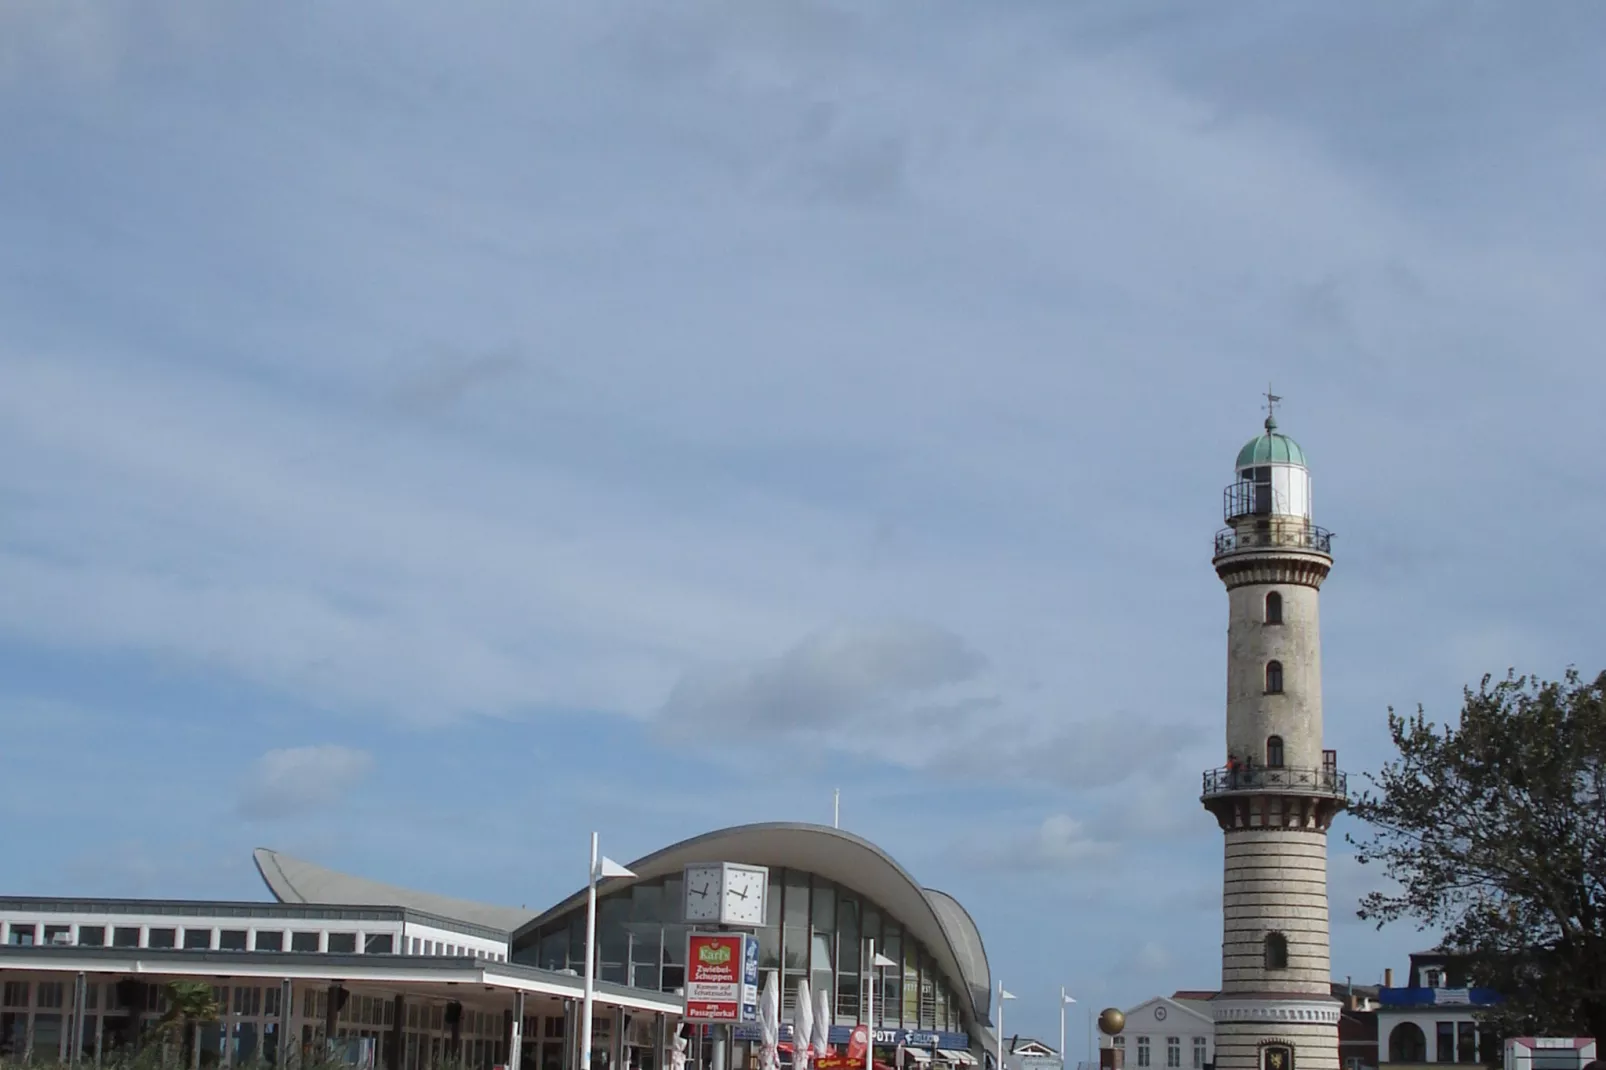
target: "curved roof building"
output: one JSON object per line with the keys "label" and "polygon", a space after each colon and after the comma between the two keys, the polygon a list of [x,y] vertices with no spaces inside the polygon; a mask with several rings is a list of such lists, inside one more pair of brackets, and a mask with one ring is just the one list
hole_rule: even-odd
{"label": "curved roof building", "polygon": [[281,903],[357,906],[392,906],[440,916],[511,933],[532,918],[532,913],[526,910],[490,905],[406,889],[339,872],[265,848],[258,848],[252,853],[255,865],[271,893]]}
{"label": "curved roof building", "polygon": [[[685,963],[684,868],[693,863],[734,862],[768,867],[767,924],[758,929],[761,970],[780,972],[787,1009],[802,977],[831,993],[838,1028],[845,1033],[862,1018],[870,983],[876,983],[875,1016],[878,1042],[954,1053],[989,1044],[991,974],[981,935],[969,913],[949,894],[925,888],[885,851],[859,836],[831,827],[797,823],[765,823],[728,828],[684,840],[628,864],[634,876],[606,881],[598,891],[597,937],[599,981],[659,993],[674,992],[683,985]],[[270,890],[281,902],[392,905],[509,931],[511,961],[546,970],[584,969],[585,888],[539,914],[420,893],[343,874],[261,848],[255,860]],[[896,965],[875,970],[865,961],[868,941]]]}

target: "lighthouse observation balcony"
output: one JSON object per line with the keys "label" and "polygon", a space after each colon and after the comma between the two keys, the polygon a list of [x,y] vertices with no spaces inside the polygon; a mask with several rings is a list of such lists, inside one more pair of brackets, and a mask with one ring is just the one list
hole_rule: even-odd
{"label": "lighthouse observation balcony", "polygon": [[1223,528],[1215,535],[1215,556],[1241,552],[1287,550],[1308,551],[1331,556],[1332,532],[1307,523],[1272,523],[1263,528]]}
{"label": "lighthouse observation balcony", "polygon": [[1204,771],[1202,798],[1242,793],[1271,792],[1320,796],[1347,801],[1347,776],[1333,767],[1316,768],[1251,766],[1234,769],[1226,767]]}

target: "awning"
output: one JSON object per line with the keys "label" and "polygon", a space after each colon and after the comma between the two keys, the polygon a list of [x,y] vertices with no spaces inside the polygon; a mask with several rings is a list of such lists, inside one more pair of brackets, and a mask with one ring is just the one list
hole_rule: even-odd
{"label": "awning", "polygon": [[937,1053],[939,1057],[953,1064],[965,1066],[976,1065],[977,1060],[967,1051],[941,1049]]}
{"label": "awning", "polygon": [[923,1049],[915,1048],[906,1048],[904,1052],[918,1063],[925,1064],[931,1062],[931,1054]]}

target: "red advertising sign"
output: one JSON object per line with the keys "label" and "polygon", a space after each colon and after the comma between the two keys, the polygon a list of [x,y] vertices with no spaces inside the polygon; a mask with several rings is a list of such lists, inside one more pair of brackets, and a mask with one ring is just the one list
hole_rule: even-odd
{"label": "red advertising sign", "polygon": [[[693,933],[688,934],[685,985],[685,1020],[699,1022],[739,1022],[752,1019],[751,1010],[756,1009],[756,941],[744,934]],[[755,944],[750,950],[747,945],[749,940]]]}

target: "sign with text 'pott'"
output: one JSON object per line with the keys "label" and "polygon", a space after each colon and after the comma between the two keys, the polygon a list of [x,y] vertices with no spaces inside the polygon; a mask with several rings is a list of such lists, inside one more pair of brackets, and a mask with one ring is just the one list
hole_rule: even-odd
{"label": "sign with text 'pott'", "polygon": [[756,937],[743,934],[690,932],[688,938],[684,991],[685,1007],[684,1017],[687,1021],[735,1023],[755,1021],[757,1016],[758,982]]}

